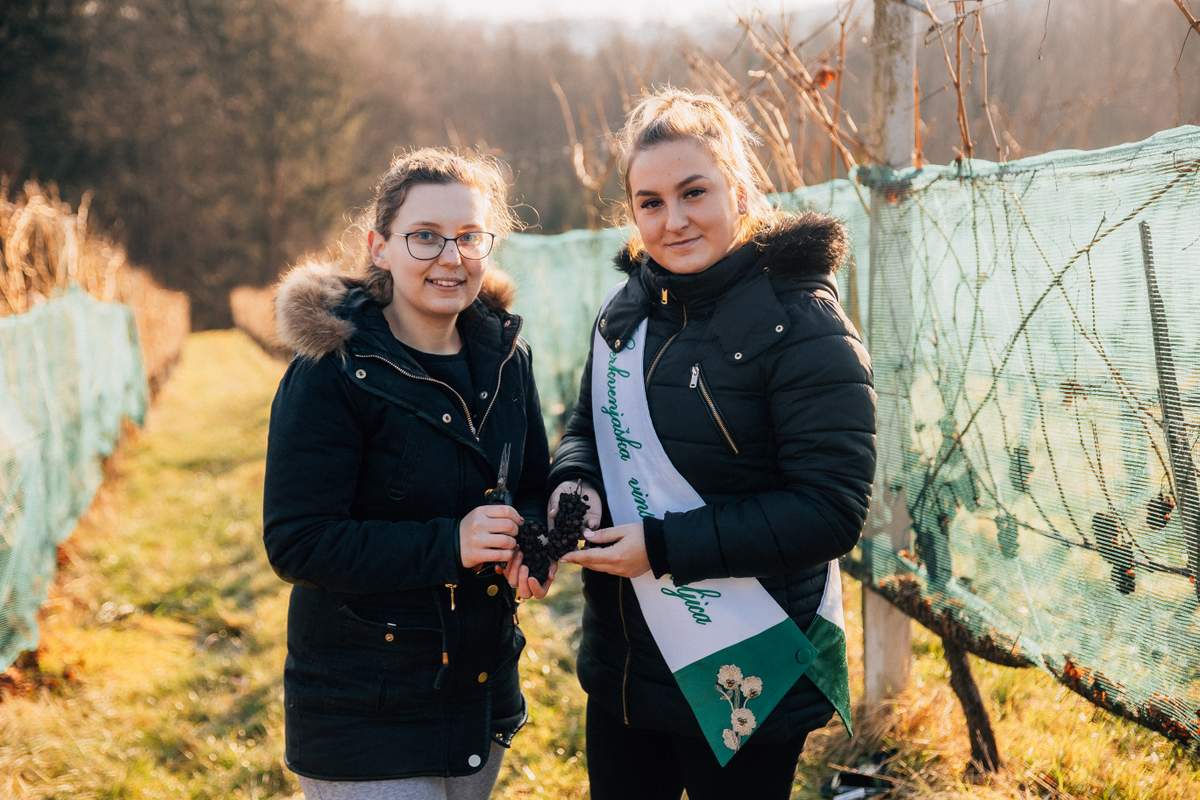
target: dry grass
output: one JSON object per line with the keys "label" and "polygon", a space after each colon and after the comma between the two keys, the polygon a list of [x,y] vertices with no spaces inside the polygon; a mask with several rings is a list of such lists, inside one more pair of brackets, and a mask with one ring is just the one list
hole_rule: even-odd
{"label": "dry grass", "polygon": [[292,353],[280,343],[276,335],[274,302],[275,296],[275,287],[261,287],[240,286],[230,292],[230,304],[233,320],[236,327],[244,332],[269,354],[279,358],[288,358]]}
{"label": "dry grass", "polygon": [[270,400],[282,368],[237,333],[209,333],[190,337],[179,367],[159,397],[143,432],[127,441],[110,463],[110,477],[66,548],[66,558],[40,617],[39,676],[31,692],[0,700],[0,797],[86,800],[129,798],[259,798],[289,796],[296,786],[281,764],[281,688],[287,592],[265,561],[260,539],[261,493],[266,426]]}
{"label": "dry grass", "polygon": [[[296,783],[282,765],[281,687],[287,590],[267,566],[260,540],[262,463],[269,402],[282,368],[238,332],[212,332],[190,336],[181,365],[158,401],[145,432],[126,444],[112,464],[113,475],[68,546],[63,566],[41,620],[40,685],[0,699],[0,798],[75,800],[126,798],[298,798]],[[896,749],[887,770],[896,784],[895,798],[1106,798],[1110,800],[1190,800],[1198,795],[1200,762],[1162,737],[1096,709],[1040,672],[999,667],[971,659],[998,738],[1006,769],[985,785],[963,780],[969,752],[962,714],[950,689],[938,639],[919,629],[914,638],[914,685],[884,713],[858,715],[859,735],[851,741],[834,725],[813,735],[804,754],[793,797],[814,800],[836,764],[851,765],[884,748]],[[496,798],[584,798],[587,794],[582,725],[584,700],[573,673],[581,601],[577,571],[569,570],[546,602],[523,605],[520,617],[530,643],[521,660],[522,680],[533,718],[506,759]],[[845,579],[853,690],[861,695],[862,667],[859,583]]]}
{"label": "dry grass", "polygon": [[75,284],[99,300],[129,305],[134,311],[146,372],[153,390],[157,390],[177,358],[190,328],[189,304],[185,294],[163,289],[145,272],[130,265],[122,249],[88,229],[89,198],[85,196],[77,210],[73,210],[52,191],[30,182],[11,201],[6,186],[0,181],[0,316],[23,313],[38,303],[54,297]]}
{"label": "dry grass", "polygon": [[[896,786],[892,798],[1043,798],[1047,800],[1189,800],[1200,795],[1200,757],[1159,735],[1095,707],[1039,670],[1001,667],[970,656],[971,667],[988,710],[1005,766],[1002,771],[980,784],[967,778],[970,749],[963,712],[949,684],[949,671],[938,637],[914,624],[913,682],[909,689],[885,709],[859,709],[857,736],[849,741],[837,727],[829,727],[811,737],[802,762],[796,798],[817,799],[819,783],[830,775],[830,764],[853,766],[884,750],[895,750],[887,769]],[[862,696],[861,584],[848,578],[844,580],[853,696]]]}

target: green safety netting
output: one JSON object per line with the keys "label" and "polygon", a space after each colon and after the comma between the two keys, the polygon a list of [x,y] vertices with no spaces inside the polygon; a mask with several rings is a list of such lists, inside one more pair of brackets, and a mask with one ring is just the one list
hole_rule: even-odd
{"label": "green safety netting", "polygon": [[[879,401],[879,460],[875,503],[863,543],[847,561],[852,571],[919,620],[993,662],[1039,666],[1094,702],[1181,741],[1200,742],[1200,616],[1196,579],[1200,566],[1200,498],[1196,491],[1200,446],[1200,127],[1166,130],[1146,141],[1093,152],[1061,151],[1002,165],[980,161],[897,172],[864,168],[841,180],[776,197],[781,206],[829,211],[847,222],[854,253],[838,278],[843,301],[864,333],[873,358]],[[612,230],[548,236],[513,236],[497,258],[516,279],[548,423],[554,431],[573,401],[597,305],[621,276],[608,265],[624,234]]]}
{"label": "green safety netting", "polygon": [[122,418],[142,422],[147,404],[147,386],[132,312],[127,307],[97,301],[75,288],[18,316],[0,318],[0,669],[7,668],[21,651],[37,647],[36,612],[45,599],[56,568],[56,546],[69,535],[90,503],[102,479],[101,458],[112,451],[119,437]]}

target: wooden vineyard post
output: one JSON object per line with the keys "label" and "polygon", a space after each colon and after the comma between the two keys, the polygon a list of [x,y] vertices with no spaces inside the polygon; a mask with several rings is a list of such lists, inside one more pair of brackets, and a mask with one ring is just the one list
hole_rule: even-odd
{"label": "wooden vineyard post", "polygon": [[[895,552],[910,547],[911,527],[903,487],[891,482],[900,478],[911,418],[909,393],[912,371],[909,354],[912,338],[911,256],[888,251],[899,242],[907,243],[909,237],[881,229],[879,210],[887,206],[886,190],[873,189],[870,234],[870,310],[867,337],[873,358],[878,396],[878,461],[872,507],[867,520],[864,549],[869,570],[873,561],[871,553]],[[915,124],[914,90],[918,31],[916,12],[896,0],[875,0],[872,46],[873,67],[872,150],[890,168],[908,167],[912,160]],[[863,701],[869,710],[901,692],[909,684],[911,663],[911,621],[907,616],[864,584],[862,603],[865,684]]]}

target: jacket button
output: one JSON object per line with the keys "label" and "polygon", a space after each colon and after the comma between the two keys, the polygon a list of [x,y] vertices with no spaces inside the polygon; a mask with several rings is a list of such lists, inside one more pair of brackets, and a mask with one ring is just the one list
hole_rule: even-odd
{"label": "jacket button", "polygon": [[356,378],[361,379],[359,380],[365,379],[366,375],[366,370],[359,368],[361,369],[356,370],[355,374]]}
{"label": "jacket button", "polygon": [[468,765],[472,768],[478,768],[482,763],[482,759],[478,754],[473,754],[469,756],[467,761]]}
{"label": "jacket button", "polygon": [[503,327],[507,328],[511,326],[511,320],[505,320],[503,324]]}
{"label": "jacket button", "polygon": [[487,672],[481,672],[477,677],[477,682],[481,684],[486,683],[489,676]]}
{"label": "jacket button", "polygon": [[390,632],[385,634],[384,638],[386,642],[390,642],[394,641],[394,634]]}
{"label": "jacket button", "polygon": [[603,330],[606,328],[606,318],[601,318],[599,325],[600,329]]}
{"label": "jacket button", "polygon": [[488,391],[485,390],[480,392],[480,395],[479,395],[481,399],[487,399],[489,395]]}
{"label": "jacket button", "polygon": [[785,327],[781,324],[777,324],[775,328],[775,332],[778,333],[782,333]]}
{"label": "jacket button", "polygon": [[742,360],[743,356],[743,353],[739,352],[735,352],[733,356],[735,360]]}
{"label": "jacket button", "polygon": [[619,338],[615,340],[614,344],[614,348],[618,350],[620,350],[622,342]]}
{"label": "jacket button", "polygon": [[495,584],[489,584],[485,592],[491,597],[495,597],[499,591],[499,587]]}
{"label": "jacket button", "polygon": [[442,422],[449,424],[452,420],[452,416],[448,413],[444,413],[442,417]]}

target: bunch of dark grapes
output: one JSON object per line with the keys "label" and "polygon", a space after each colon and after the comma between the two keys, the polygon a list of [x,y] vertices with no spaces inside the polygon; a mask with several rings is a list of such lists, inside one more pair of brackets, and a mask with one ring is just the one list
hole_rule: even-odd
{"label": "bunch of dark grapes", "polygon": [[581,493],[565,492],[559,498],[554,529],[547,530],[545,525],[537,521],[528,521],[520,527],[517,538],[517,544],[523,555],[523,563],[529,567],[530,576],[544,584],[548,577],[550,565],[567,553],[577,548],[584,529],[584,521],[588,508],[588,503]]}
{"label": "bunch of dark grapes", "polygon": [[589,503],[581,492],[565,492],[559,496],[558,507],[555,518],[555,528],[554,533],[557,540],[563,548],[556,558],[560,558],[563,554],[577,548],[579,540],[583,538],[583,533],[585,526],[585,518],[589,509]]}
{"label": "bunch of dark grapes", "polygon": [[537,520],[529,520],[520,526],[517,536],[517,545],[522,554],[524,564],[529,568],[530,576],[535,578],[544,583],[548,575],[550,561],[546,553],[546,548],[549,543],[548,531],[544,523]]}

